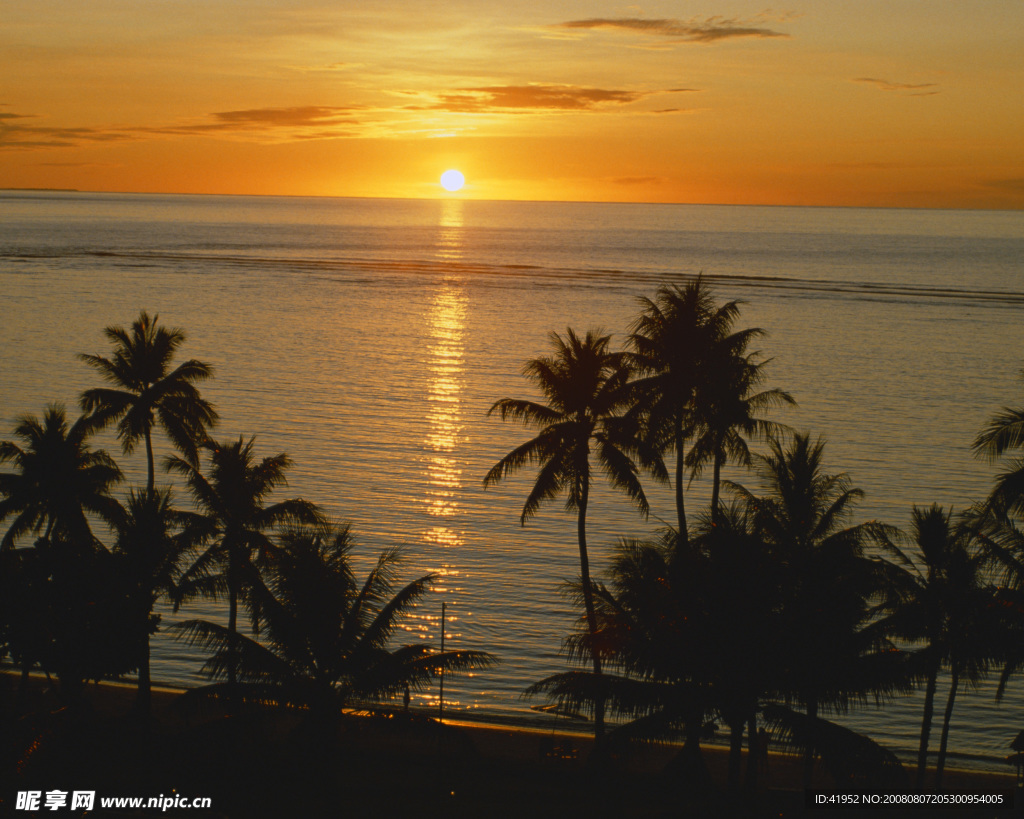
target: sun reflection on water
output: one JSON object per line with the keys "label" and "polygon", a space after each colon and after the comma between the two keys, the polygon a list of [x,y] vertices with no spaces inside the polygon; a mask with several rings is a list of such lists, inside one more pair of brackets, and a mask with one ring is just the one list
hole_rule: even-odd
{"label": "sun reflection on water", "polygon": [[[434,294],[428,319],[429,355],[427,363],[429,378],[427,394],[427,431],[423,444],[426,454],[425,473],[428,487],[424,501],[428,514],[436,518],[454,518],[458,509],[458,495],[462,487],[463,470],[455,451],[463,438],[462,395],[464,388],[464,329],[467,298],[460,279],[448,276],[438,286]],[[455,529],[439,522],[424,534],[427,540],[444,547],[461,545],[461,539]]]}
{"label": "sun reflection on water", "polygon": [[463,238],[464,226],[464,201],[456,199],[439,200],[442,208],[439,223],[439,230],[436,242],[437,257],[445,261],[458,261],[462,259],[464,242]]}
{"label": "sun reflection on water", "polygon": [[[447,552],[464,545],[464,537],[459,525],[460,497],[464,487],[464,469],[459,450],[465,439],[463,408],[465,385],[465,329],[468,300],[462,275],[453,272],[436,281],[426,319],[426,378],[422,472],[425,488],[419,501],[429,516],[430,524],[420,532],[428,565],[435,576],[430,600],[424,600],[410,620],[406,631],[439,649],[441,634],[441,600],[447,604],[444,627],[448,648],[457,647],[462,635],[459,620],[471,613],[461,608],[459,599],[462,589],[456,555]],[[443,200],[435,245],[437,258],[442,262],[458,263],[463,257],[463,201]],[[414,693],[412,699],[415,706],[435,708],[439,705],[438,688]],[[458,688],[445,688],[445,706],[459,706]]]}

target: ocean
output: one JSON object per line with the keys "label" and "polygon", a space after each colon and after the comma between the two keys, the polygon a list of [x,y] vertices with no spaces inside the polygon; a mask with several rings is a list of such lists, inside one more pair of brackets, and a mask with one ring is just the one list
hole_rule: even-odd
{"label": "ocean", "polygon": [[[274,497],[306,496],[355,528],[363,572],[383,548],[404,547],[406,579],[435,571],[441,578],[407,627],[407,639],[439,641],[441,602],[447,603],[446,645],[492,651],[502,662],[496,668],[445,681],[445,712],[473,718],[547,721],[520,694],[527,685],[567,667],[560,646],[578,617],[560,589],[579,573],[574,519],[555,501],[523,528],[518,519],[532,476],[528,472],[484,491],[481,478],[500,457],[527,438],[527,431],[486,414],[501,397],[534,397],[520,371],[525,360],[547,352],[549,332],[601,328],[621,344],[642,298],[661,285],[702,272],[720,299],[742,299],[741,325],[766,329],[760,348],[769,363],[767,386],[786,389],[800,404],[771,417],[826,439],[827,466],[848,474],[866,494],[854,517],[907,527],[913,504],[967,505],[987,495],[996,467],[972,458],[970,442],[994,411],[1024,398],[1024,212],[967,211],[149,195],[0,191],[0,266],[4,344],[0,359],[0,437],[9,437],[16,418],[58,400],[73,408],[79,393],[97,382],[77,353],[107,353],[103,327],[130,324],[144,308],[188,333],[183,355],[211,362],[218,374],[203,390],[222,415],[215,438],[255,435],[258,456],[287,452],[294,461],[287,486]],[[990,684],[958,700],[950,740],[952,763],[1007,769],[1003,759],[1022,724],[1024,693],[1018,679],[998,706]],[[646,522],[623,500],[602,485],[588,517],[591,560],[598,577],[619,537],[648,537],[674,515],[670,492],[652,487],[652,516]],[[844,722],[902,753],[916,748],[921,696],[856,710]],[[153,678],[174,684],[195,685],[202,655],[159,635],[154,644]],[[208,602],[163,618],[223,617],[223,606]],[[145,483],[144,454],[119,459],[134,485]],[[709,480],[690,486],[689,510],[708,500]],[[756,488],[754,475],[732,468],[726,477]],[[435,691],[418,694],[415,705],[437,706]]]}

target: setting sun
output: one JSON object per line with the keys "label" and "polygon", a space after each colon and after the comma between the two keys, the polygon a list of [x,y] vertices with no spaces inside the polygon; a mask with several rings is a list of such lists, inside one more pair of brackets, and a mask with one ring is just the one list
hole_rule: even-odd
{"label": "setting sun", "polygon": [[460,171],[452,169],[444,172],[441,176],[440,183],[444,189],[450,192],[454,192],[462,189],[465,183],[465,177]]}

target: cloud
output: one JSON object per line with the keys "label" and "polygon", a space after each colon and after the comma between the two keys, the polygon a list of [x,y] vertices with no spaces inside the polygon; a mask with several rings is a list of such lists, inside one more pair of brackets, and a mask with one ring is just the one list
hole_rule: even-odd
{"label": "cloud", "polygon": [[627,18],[592,18],[569,21],[553,25],[549,28],[565,31],[578,31],[599,30],[634,33],[669,38],[674,42],[714,43],[729,39],[748,38],[788,38],[789,35],[760,25],[764,18],[745,20],[715,16],[703,19],[697,18],[687,21],[671,19]]}
{"label": "cloud", "polygon": [[303,107],[254,109],[213,113],[213,117],[226,127],[302,127],[312,125],[320,126],[352,121],[339,116],[343,113],[347,114],[353,109],[345,108],[314,106]]}
{"label": "cloud", "polygon": [[325,106],[306,106],[302,107],[248,109],[210,113],[204,121],[153,126],[130,126],[114,128],[57,127],[23,124],[15,120],[39,119],[32,115],[0,113],[0,150],[74,147],[90,143],[136,140],[162,136],[179,136],[216,135],[269,136],[304,140],[334,138],[352,135],[351,131],[341,128],[358,122],[350,114],[355,109]]}
{"label": "cloud", "polygon": [[438,110],[456,113],[476,113],[549,110],[568,111],[580,111],[593,110],[601,107],[626,105],[648,96],[650,92],[629,91],[558,85],[492,86],[461,89],[437,95],[436,102],[424,105],[407,106],[407,110]]}
{"label": "cloud", "polygon": [[863,77],[861,78],[855,78],[853,82],[873,85],[881,90],[888,91],[904,92],[908,95],[915,96],[927,96],[939,94],[940,92],[936,83],[927,83],[915,84],[894,82],[884,79]]}
{"label": "cloud", "polygon": [[142,128],[137,130],[141,133],[159,135],[194,135],[228,133],[270,134],[277,136],[289,136],[298,139],[339,137],[347,135],[346,131],[336,130],[337,126],[354,124],[358,122],[350,114],[355,109],[329,106],[305,106],[301,107],[249,109],[217,112],[207,115],[207,121],[194,123]]}
{"label": "cloud", "polygon": [[327,73],[347,71],[357,68],[362,67],[364,63],[346,62],[339,62],[335,63],[320,65],[287,65],[282,67],[288,70],[304,73]]}
{"label": "cloud", "polygon": [[983,183],[985,187],[1011,193],[1024,195],[1024,178],[1006,178],[991,180]]}
{"label": "cloud", "polygon": [[104,162],[39,162],[34,165],[40,167],[80,168],[112,168],[121,167],[120,163]]}
{"label": "cloud", "polygon": [[614,178],[610,180],[614,184],[627,186],[640,185],[660,184],[664,181],[662,177],[650,176],[645,176],[643,177],[622,177]]}
{"label": "cloud", "polygon": [[15,121],[39,119],[38,116],[9,113],[0,113],[0,150],[24,150],[42,148],[72,147],[86,143],[112,142],[132,139],[131,135],[120,129],[101,129],[82,127],[54,127],[25,124]]}

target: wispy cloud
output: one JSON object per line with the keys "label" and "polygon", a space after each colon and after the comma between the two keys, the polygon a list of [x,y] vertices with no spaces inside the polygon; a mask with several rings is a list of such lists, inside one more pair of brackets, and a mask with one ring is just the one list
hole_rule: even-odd
{"label": "wispy cloud", "polygon": [[77,147],[97,143],[180,137],[209,137],[253,141],[281,142],[347,138],[371,135],[383,138],[421,133],[427,136],[450,135],[454,132],[450,123],[410,130],[414,125],[409,118],[416,112],[511,115],[545,112],[583,112],[627,110],[639,113],[673,113],[682,109],[664,108],[654,112],[627,107],[650,96],[691,92],[698,89],[632,90],[544,84],[463,87],[432,93],[397,91],[400,103],[373,107],[312,105],[308,106],[244,108],[214,112],[187,121],[103,127],[58,127],[46,125],[43,117],[0,110],[0,150],[22,150]]}
{"label": "wispy cloud", "polygon": [[989,180],[984,183],[985,187],[1010,193],[1020,195],[1024,195],[1024,178],[1009,178]]}
{"label": "wispy cloud", "polygon": [[663,178],[654,176],[645,176],[643,177],[619,177],[609,180],[614,184],[618,185],[631,186],[641,185],[660,184],[665,181]]}
{"label": "wispy cloud", "polygon": [[130,126],[103,128],[79,127],[55,127],[24,123],[23,120],[38,120],[38,116],[0,112],[0,150],[74,147],[90,143],[136,140],[164,136],[237,135],[242,137],[304,140],[334,138],[353,135],[351,128],[358,123],[351,113],[356,109],[325,106],[306,106],[302,107],[246,109],[211,113],[199,121],[150,126]]}
{"label": "wispy cloud", "polygon": [[287,65],[283,67],[289,70],[293,71],[312,74],[342,72],[351,71],[364,66],[364,63],[348,62],[339,62],[335,63],[319,65]]}
{"label": "wispy cloud", "polygon": [[909,83],[893,82],[885,79],[865,77],[853,79],[854,82],[872,85],[884,91],[899,92],[912,96],[928,96],[940,93],[938,85],[934,83],[921,83],[915,84]]}
{"label": "wispy cloud", "polygon": [[548,28],[563,31],[576,31],[599,30],[632,33],[662,37],[674,42],[702,43],[709,44],[731,39],[748,38],[789,38],[788,34],[766,27],[763,18],[747,20],[714,16],[706,18],[696,18],[686,21],[674,19],[657,19],[637,17],[595,18],[573,20],[553,25]]}
{"label": "wispy cloud", "polygon": [[42,148],[72,147],[86,143],[112,142],[130,139],[130,134],[118,129],[102,129],[83,127],[59,127],[31,124],[22,121],[38,120],[38,116],[3,112],[0,116],[0,150],[24,150]]}
{"label": "wispy cloud", "polygon": [[608,89],[562,85],[528,84],[530,85],[491,86],[457,89],[435,95],[433,101],[415,105],[406,106],[406,110],[435,110],[453,113],[500,113],[538,111],[561,111],[574,112],[612,109],[630,104],[654,94],[679,93],[697,89],[678,89],[651,91]]}
{"label": "wispy cloud", "polygon": [[256,137],[269,137],[275,139],[329,139],[351,135],[351,128],[359,123],[352,115],[354,108],[329,105],[304,105],[295,107],[256,109],[247,109],[240,111],[223,111],[208,115],[204,122],[186,123],[137,129],[139,133],[162,135],[191,135],[214,134]]}
{"label": "wispy cloud", "polygon": [[229,128],[268,127],[274,128],[285,127],[304,127],[312,125],[320,126],[338,124],[352,121],[348,116],[353,109],[347,108],[316,106],[304,107],[268,108],[218,112],[212,115],[222,127]]}
{"label": "wispy cloud", "polygon": [[34,164],[38,167],[78,168],[111,168],[122,167],[121,163],[105,162],[39,162]]}

